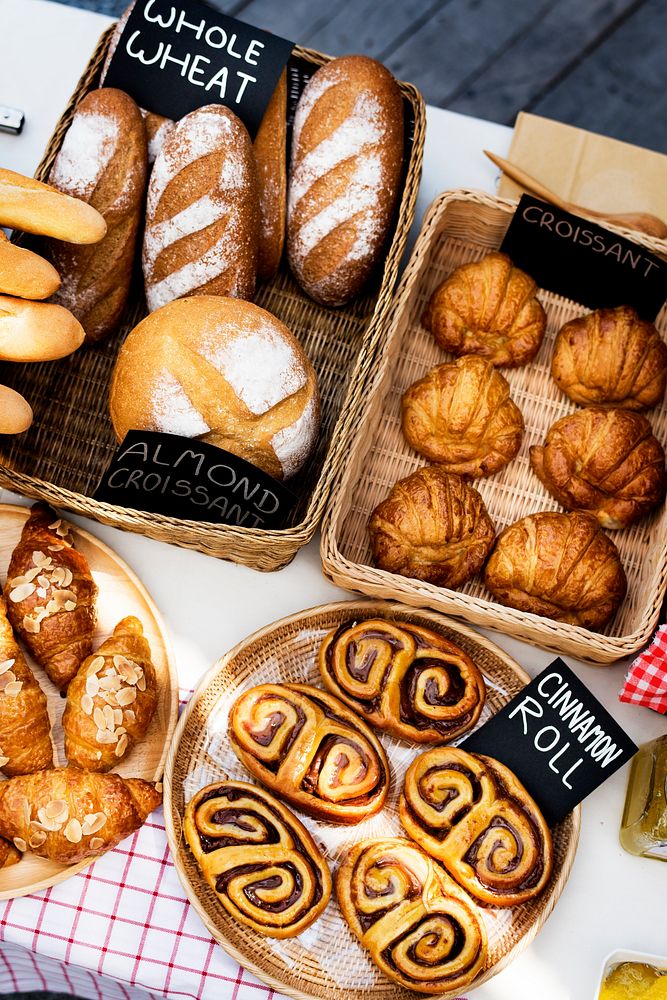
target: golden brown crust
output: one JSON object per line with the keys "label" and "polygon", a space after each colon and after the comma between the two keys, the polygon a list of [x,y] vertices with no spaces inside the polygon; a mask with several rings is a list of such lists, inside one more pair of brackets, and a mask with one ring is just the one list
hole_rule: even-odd
{"label": "golden brown crust", "polygon": [[369,618],[360,622],[347,622],[326,636],[319,650],[318,659],[321,676],[327,689],[376,727],[398,738],[421,743],[443,743],[458,737],[473,727],[479,718],[485,701],[485,686],[482,674],[464,651],[434,631],[414,625]]}
{"label": "golden brown crust", "polygon": [[51,681],[64,691],[83,660],[91,651],[96,619],[97,588],[84,555],[75,549],[69,526],[47,504],[34,504],[24,526],[20,540],[11,556],[4,594],[7,602],[7,614],[15,632],[22,640],[37,663],[44,668]]}
{"label": "golden brown crust", "polygon": [[621,306],[614,309],[600,309],[566,323],[558,333],[554,346],[551,369],[554,380],[569,398],[583,405],[595,404],[640,410],[654,407],[663,399],[667,382],[667,347],[653,324],[640,319],[631,307]]}
{"label": "golden brown crust", "polygon": [[408,835],[430,855],[443,864],[458,884],[484,905],[506,907],[526,902],[540,894],[548,882],[553,866],[551,835],[537,804],[511,770],[492,758],[452,747],[439,747],[427,751],[415,759],[408,770],[399,804],[400,820]]}
{"label": "golden brown crust", "polygon": [[31,251],[11,243],[0,228],[0,293],[33,300],[41,300],[47,298],[57,290],[60,284],[60,278],[56,270],[48,261]]}
{"label": "golden brown crust", "polygon": [[435,466],[422,468],[394,485],[388,497],[375,508],[368,523],[374,562],[381,569],[451,588],[458,587],[480,570],[493,544],[495,530],[480,494],[460,478]]}
{"label": "golden brown crust", "polygon": [[106,233],[106,225],[101,215],[91,206],[77,198],[63,194],[52,186],[0,167],[0,226],[6,227],[79,244],[97,243]]}
{"label": "golden brown crust", "polygon": [[498,538],[485,570],[484,581],[496,600],[517,609],[594,630],[601,629],[617,610],[626,593],[627,581],[616,546],[603,532],[592,514],[577,511],[572,513],[541,512],[527,516],[505,529]]}
{"label": "golden brown crust", "polygon": [[65,754],[70,764],[92,771],[107,771],[117,765],[146,734],[155,711],[158,697],[157,682],[149,645],[143,634],[141,622],[137,618],[130,616],[120,621],[111,635],[83,663],[67,689],[67,702],[62,721],[65,739]]}
{"label": "golden brown crust", "polygon": [[245,782],[227,780],[213,783],[199,790],[187,805],[183,823],[184,834],[204,876],[219,902],[232,917],[265,936],[282,939],[296,936],[313,923],[328,905],[332,887],[331,876],[324,857],[311,836],[296,816],[265,790]]}
{"label": "golden brown crust", "polygon": [[542,341],[546,325],[545,311],[535,296],[537,285],[531,277],[513,265],[509,257],[498,252],[491,252],[481,260],[460,266],[434,291],[423,317],[422,322],[442,347],[456,355],[475,354],[483,356],[499,367],[515,367],[525,365],[536,356]]}
{"label": "golden brown crust", "polygon": [[405,438],[412,447],[430,461],[438,463],[448,472],[475,478],[492,475],[514,458],[520,448],[524,429],[524,421],[520,410],[511,398],[508,382],[487,359],[474,355],[466,355],[453,362],[434,367],[420,380],[412,384],[402,396],[402,427]]}
{"label": "golden brown crust", "polygon": [[48,302],[36,302],[0,294],[0,359],[15,362],[28,362],[54,360],[70,355],[84,343],[85,333],[81,325],[71,312],[60,305]]}
{"label": "golden brown crust", "polygon": [[418,847],[404,839],[388,838],[380,841],[365,841],[351,848],[335,875],[336,894],[344,917],[355,935],[375,963],[386,976],[408,989],[427,994],[458,991],[470,985],[485,966],[487,955],[487,937],[484,923],[475,905],[458,885]]}
{"label": "golden brown crust", "polygon": [[6,386],[0,385],[0,434],[15,434],[22,433],[30,427],[33,421],[33,411],[27,401],[16,391]]}
{"label": "golden brown crust", "polygon": [[286,146],[287,142],[287,75],[284,69],[269,103],[255,138],[253,146],[257,169],[260,220],[257,269],[259,280],[266,281],[273,277],[278,269],[281,260],[285,239],[287,184]]}
{"label": "golden brown crust", "polygon": [[19,862],[22,857],[22,853],[18,851],[14,845],[5,839],[0,838],[0,868],[7,868]]}
{"label": "golden brown crust", "polygon": [[11,626],[7,617],[5,600],[0,595],[0,767],[7,776],[30,773],[53,765],[53,750],[50,737],[50,722],[47,709],[47,700],[15,640]]}
{"label": "golden brown crust", "polygon": [[667,487],[664,450],[652,433],[651,425],[643,416],[630,410],[590,407],[561,418],[549,429],[543,446],[533,446],[530,450],[531,466],[539,479],[566,510],[588,510],[605,529],[621,529],[639,520],[663,500]]}
{"label": "golden brown crust", "polygon": [[315,818],[348,824],[358,823],[379,811],[383,806],[389,787],[389,768],[384,749],[370,728],[343,703],[326,692],[305,684],[265,684],[249,689],[234,702],[229,715],[229,739],[233,750],[250,773],[274,793]]}
{"label": "golden brown crust", "polygon": [[63,864],[74,864],[86,858],[98,856],[114,846],[141,826],[150,812],[160,804],[161,796],[151,784],[140,779],[125,779],[116,774],[95,774],[71,767],[41,771],[28,775],[14,777],[0,784],[0,835],[12,841],[19,850],[29,850],[38,855]]}

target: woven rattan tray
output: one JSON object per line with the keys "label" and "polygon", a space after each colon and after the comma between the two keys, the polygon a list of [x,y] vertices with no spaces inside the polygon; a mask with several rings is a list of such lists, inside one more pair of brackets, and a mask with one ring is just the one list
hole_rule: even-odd
{"label": "woven rattan tray", "polygon": [[[28,398],[36,415],[33,427],[26,433],[0,442],[0,485],[114,526],[246,564],[258,570],[274,570],[288,563],[316,532],[334,476],[342,464],[373,357],[373,347],[388,313],[400,261],[414,214],[422,166],[426,116],[422,97],[411,84],[399,83],[406,109],[414,120],[402,196],[398,206],[393,234],[380,274],[375,279],[369,292],[342,309],[327,309],[310,300],[294,282],[284,261],[274,280],[261,287],[254,301],[280,318],[301,341],[316,370],[322,403],[322,422],[317,451],[304,470],[289,483],[299,499],[289,526],[281,530],[262,530],[181,520],[98,502],[90,498],[116,451],[116,442],[108,415],[108,387],[116,353],[127,333],[146,313],[141,283],[137,280],[118,334],[102,345],[84,349],[59,363],[0,366],[0,382],[11,386]],[[45,180],[78,104],[97,85],[113,28],[105,33],[50,141],[36,176]],[[317,67],[331,58],[297,46],[293,55]]]}
{"label": "woven rattan tray", "polygon": [[[248,780],[248,774],[232,752],[227,737],[227,715],[234,698],[257,683],[303,681],[321,686],[316,656],[322,637],[346,620],[378,617],[412,622],[440,632],[472,655],[487,681],[487,701],[478,726],[518,693],[530,679],[516,662],[494,644],[467,628],[439,615],[385,602],[356,601],[325,605],[292,615],[256,632],[223,656],[202,680],[181,717],[165,767],[165,822],[173,859],[186,893],[211,934],[230,955],[278,992],[300,999],[357,1000],[361,995],[378,1000],[408,1000],[418,995],[391,982],[373,965],[344,922],[333,896],[321,918],[297,938],[278,941],[267,938],[233,920],[214,898],[183,838],[181,822],[185,806],[196,790],[221,777]],[[505,967],[533,938],[552,911],[569,876],[578,840],[581,811],[579,807],[553,829],[554,873],[543,894],[534,901],[508,910],[488,909],[483,911],[489,935],[489,960],[474,985],[480,985]],[[357,826],[343,827],[298,815],[322,847],[332,869],[345,848],[362,839],[404,835],[397,818],[397,803],[405,769],[423,747],[413,747],[380,733],[392,771],[392,789],[382,812]]]}
{"label": "woven rattan tray", "polygon": [[[433,290],[456,266],[479,258],[500,246],[516,204],[477,192],[453,191],[441,196],[431,205],[400,287],[383,342],[378,345],[378,362],[345,470],[337,482],[323,527],[322,556],[324,571],[338,585],[373,596],[398,599],[415,606],[433,608],[582,659],[605,664],[632,653],[644,645],[655,627],[667,584],[667,510],[663,507],[631,528],[610,533],[618,547],[628,579],[628,596],[602,634],[495,604],[478,575],[457,592],[386,572],[373,567],[367,528],[369,516],[377,504],[387,496],[393,484],[426,463],[403,439],[400,420],[402,392],[434,365],[450,359],[421,324],[420,317]],[[534,511],[561,509],[529,468],[529,445],[543,442],[546,431],[558,418],[576,409],[552,380],[549,367],[554,336],[564,322],[588,310],[576,303],[544,290],[538,294],[547,312],[548,325],[545,340],[536,359],[525,368],[503,369],[513,398],[523,412],[526,430],[519,455],[496,476],[475,481],[498,531]],[[656,437],[667,445],[667,404],[649,412]],[[631,234],[637,242],[664,256],[667,248],[663,242]],[[663,307],[656,324],[663,336],[667,330],[667,308]]]}

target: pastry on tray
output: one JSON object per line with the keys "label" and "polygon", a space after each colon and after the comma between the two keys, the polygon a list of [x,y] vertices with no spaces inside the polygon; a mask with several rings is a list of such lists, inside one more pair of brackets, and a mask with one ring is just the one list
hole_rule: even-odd
{"label": "pastry on tray", "polygon": [[376,841],[365,841],[351,848],[335,875],[336,893],[342,913],[353,932],[379,969],[389,978],[407,989],[429,994],[463,990],[470,985],[485,966],[487,955],[487,936],[484,922],[475,904],[441,867],[417,846],[404,839],[392,838]]}
{"label": "pastry on tray", "polygon": [[328,905],[332,887],[331,876],[325,859],[308,831],[292,812],[267,791],[246,782],[222,780],[200,789],[187,805],[183,822],[184,834],[197,863],[220,903],[231,916],[265,936],[276,938],[288,938],[299,934],[314,922]]}
{"label": "pastry on tray", "polygon": [[466,752],[462,747],[439,747],[428,750],[415,759],[407,771],[399,806],[400,820],[408,835],[430,855],[442,864],[459,885],[484,905],[506,907],[523,903],[539,895],[547,884],[552,868],[552,844],[549,829],[537,805],[510,769],[490,757]]}
{"label": "pastry on tray", "polygon": [[441,465],[446,471],[474,478],[492,475],[513,459],[520,448],[524,430],[524,421],[520,410],[510,397],[508,383],[489,360],[475,355],[466,355],[453,362],[434,367],[421,379],[407,389],[402,398],[402,429],[407,442],[428,460]]}
{"label": "pastry on tray", "polygon": [[339,700],[326,692],[306,684],[263,684],[245,691],[234,703],[229,714],[229,741],[236,755],[253,776],[272,792],[315,818],[346,824],[357,823],[378,812],[384,804],[390,783],[389,767],[383,747],[368,725]]}
{"label": "pastry on tray", "polygon": [[319,668],[326,688],[375,726],[396,737],[420,743],[444,743],[461,735],[473,727],[479,718],[485,701],[485,684],[480,670],[463,650],[434,631],[415,625],[375,619],[345,623],[325,637],[319,651]]}
{"label": "pastry on tray", "polygon": [[536,296],[537,286],[532,278],[514,265],[507,255],[493,251],[480,260],[459,266],[433,293],[422,320],[439,345],[456,355],[474,354],[483,356],[499,367],[516,367],[524,365],[534,358],[540,347],[546,327],[546,314]]}

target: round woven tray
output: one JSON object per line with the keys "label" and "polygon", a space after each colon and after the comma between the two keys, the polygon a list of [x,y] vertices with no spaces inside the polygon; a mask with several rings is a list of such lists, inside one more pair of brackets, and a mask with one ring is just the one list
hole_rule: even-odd
{"label": "round woven tray", "polygon": [[[324,635],[349,619],[380,617],[431,627],[470,653],[484,674],[487,686],[487,700],[478,726],[513,698],[530,679],[516,662],[493,643],[464,626],[437,615],[393,603],[361,600],[324,605],[292,615],[256,632],[223,656],[202,680],[181,717],[166,761],[164,783],[166,828],[173,859],[187,895],[213,937],[234,958],[272,988],[300,1000],[323,997],[327,1000],[357,1000],[361,993],[376,1000],[405,1000],[418,995],[387,980],[370,960],[345,923],[334,897],[321,917],[297,938],[279,941],[262,936],[232,919],[219,905],[184,841],[181,822],[186,803],[200,787],[221,778],[248,780],[248,775],[231,750],[227,736],[227,717],[231,704],[241,692],[259,683],[306,681],[321,687],[316,654]],[[482,910],[490,941],[488,963],[473,985],[479,986],[506,966],[534,937],[551,912],[567,880],[573,862],[579,834],[580,811],[580,807],[553,829],[554,871],[546,890],[538,899],[514,908]],[[406,769],[420,750],[382,734],[392,773],[392,788],[383,812],[354,827],[343,827],[297,814],[321,846],[332,870],[346,848],[362,839],[404,835],[397,816],[397,803]]]}

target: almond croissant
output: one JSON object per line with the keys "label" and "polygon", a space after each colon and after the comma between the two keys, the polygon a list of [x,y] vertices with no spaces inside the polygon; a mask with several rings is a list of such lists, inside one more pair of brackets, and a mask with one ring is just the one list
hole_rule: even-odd
{"label": "almond croissant", "polygon": [[67,702],[62,722],[65,736],[65,754],[71,764],[93,771],[107,771],[114,767],[147,732],[157,704],[157,682],[149,645],[143,634],[141,622],[137,618],[130,616],[118,623],[112,636],[105,640],[95,653],[87,658],[68,687]]}
{"label": "almond croissant", "polygon": [[83,660],[91,651],[96,618],[95,602],[98,591],[85,556],[75,549],[70,527],[46,504],[39,503],[34,505],[24,526],[20,541],[12,553],[5,590],[9,621],[37,663],[44,668],[51,681],[61,690],[65,690]]}

